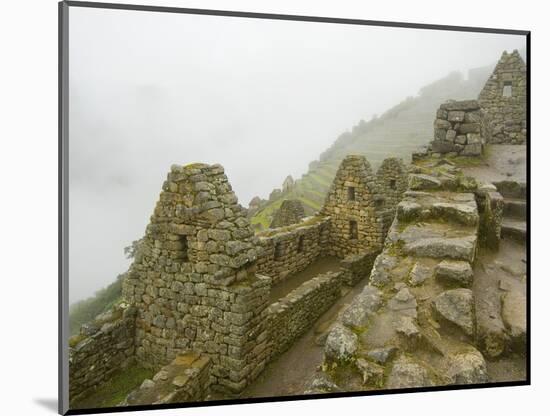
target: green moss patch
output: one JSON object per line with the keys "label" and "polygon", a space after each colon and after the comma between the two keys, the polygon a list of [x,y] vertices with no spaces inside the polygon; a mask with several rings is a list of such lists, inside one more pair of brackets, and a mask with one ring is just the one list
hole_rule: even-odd
{"label": "green moss patch", "polygon": [[148,369],[138,366],[133,366],[126,369],[116,372],[110,380],[103,384],[93,393],[75,405],[74,408],[83,409],[107,407],[114,407],[124,400],[129,393],[141,385],[145,379],[151,379],[155,373],[153,369]]}

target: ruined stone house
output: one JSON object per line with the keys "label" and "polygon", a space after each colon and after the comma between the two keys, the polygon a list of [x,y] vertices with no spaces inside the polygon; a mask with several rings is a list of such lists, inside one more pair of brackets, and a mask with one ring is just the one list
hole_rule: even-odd
{"label": "ruined stone house", "polygon": [[[375,175],[363,156],[347,156],[342,163],[321,214],[293,226],[272,230],[267,234],[255,234],[220,165],[193,164],[182,167],[173,166],[165,181],[139,251],[123,283],[123,303],[115,307],[109,317],[91,327],[84,328],[76,341],[71,345],[70,376],[70,394],[72,403],[87,395],[118,370],[134,362],[157,370],[168,365],[151,383],[163,384],[167,372],[184,371],[200,372],[201,377],[180,377],[172,388],[177,389],[154,400],[159,403],[175,400],[202,400],[209,391],[238,393],[254,380],[272,358],[290,346],[338,298],[342,284],[353,284],[368,275],[376,256],[381,250],[387,227],[406,184],[406,172],[401,160],[394,159],[384,162]],[[314,277],[274,303],[270,298],[271,287],[304,269],[318,258],[326,255],[334,255],[342,259],[341,270]],[[152,390],[127,398],[133,403],[151,399]]]}
{"label": "ruined stone house", "polygon": [[442,104],[437,111],[434,123],[434,137],[431,143],[431,150],[435,153],[448,155],[477,156],[481,154],[485,144],[525,144],[527,131],[526,102],[526,66],[518,51],[514,50],[511,54],[504,51],[493,72],[488,79],[476,100],[448,101]]}
{"label": "ruined stone house", "polygon": [[504,51],[494,70],[479,95],[478,100],[483,116],[483,133],[486,143],[524,144],[526,140],[526,104],[527,72],[526,65],[518,51],[514,50],[511,54]]}

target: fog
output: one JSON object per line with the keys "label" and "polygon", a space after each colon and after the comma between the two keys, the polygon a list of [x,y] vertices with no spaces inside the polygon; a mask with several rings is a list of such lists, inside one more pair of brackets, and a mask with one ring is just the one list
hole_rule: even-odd
{"label": "fog", "polygon": [[416,95],[421,87],[456,70],[462,71],[494,63],[503,51],[525,48],[525,39],[519,36],[280,21],[93,9],[70,7],[69,83],[69,264],[70,302],[84,298],[110,283],[129,266],[122,249],[142,236],[170,165],[196,162],[219,163],[223,165],[240,202],[245,207],[255,194],[264,198],[290,174],[297,178],[307,171],[307,166],[341,134],[359,121],[383,112],[408,96]]}

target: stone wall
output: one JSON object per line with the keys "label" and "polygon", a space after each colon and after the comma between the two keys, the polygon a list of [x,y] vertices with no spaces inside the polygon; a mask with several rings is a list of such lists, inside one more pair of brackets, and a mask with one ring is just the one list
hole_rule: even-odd
{"label": "stone wall", "polygon": [[341,262],[343,277],[342,275],[343,282],[349,286],[353,286],[363,279],[369,276],[377,256],[378,256],[379,252],[377,249],[356,254],[352,254],[344,258]]}
{"label": "stone wall", "polygon": [[317,276],[304,283],[268,308],[270,328],[271,359],[285,351],[327,310],[332,306],[339,297],[342,283],[342,272],[329,272]]}
{"label": "stone wall", "polygon": [[135,317],[136,309],[124,304],[112,308],[108,311],[98,316],[91,322],[82,326],[79,334],[69,338],[69,394],[71,407],[90,394],[100,385],[109,379],[115,372],[128,366],[133,361],[134,351]]}
{"label": "stone wall", "polygon": [[299,223],[301,219],[305,217],[305,212],[304,208],[302,204],[299,200],[284,200],[281,205],[279,209],[274,213],[273,219],[270,225],[270,229],[287,226]]}
{"label": "stone wall", "polygon": [[259,250],[257,263],[258,273],[271,277],[273,286],[283,280],[288,276],[296,274],[304,269],[316,260],[318,256],[325,253],[328,243],[330,228],[330,219],[321,217],[312,217],[304,222],[291,227],[269,230],[259,234]]}
{"label": "stone wall", "polygon": [[526,76],[526,66],[518,51],[514,50],[510,55],[504,51],[492,74],[487,81],[478,98],[483,114],[483,126],[484,136],[487,143],[497,143],[520,144],[525,143],[526,137],[526,87],[527,83]]}
{"label": "stone wall", "polygon": [[384,160],[377,171],[376,176],[380,191],[383,195],[384,199],[384,210],[380,210],[383,226],[383,234],[386,235],[394,217],[396,208],[408,186],[408,175],[406,167],[401,159],[392,157]]}
{"label": "stone wall", "polygon": [[482,152],[482,147],[484,143],[481,134],[481,112],[479,104],[476,100],[468,100],[464,101],[450,101],[442,104],[437,111],[436,118],[434,125],[434,139],[431,144],[432,150],[434,153],[459,155],[466,156],[479,156]]}
{"label": "stone wall", "polygon": [[329,254],[342,258],[348,255],[375,248],[381,249],[385,235],[383,220],[381,214],[384,210],[384,199],[377,180],[364,156],[349,155],[342,161],[329,191],[320,215],[331,216],[331,228],[328,249]]}
{"label": "stone wall", "polygon": [[214,387],[239,393],[263,369],[267,355],[267,329],[263,314],[267,305],[271,283],[269,278],[256,275],[257,241],[243,208],[238,203],[221,165],[192,164],[187,166],[173,166],[168,176],[145,233],[142,246],[133,263],[123,284],[123,295],[127,302],[134,304],[137,308],[136,327],[136,356],[142,365],[157,368],[168,363],[183,351],[191,350],[208,354],[212,362],[211,381]]}
{"label": "stone wall", "polygon": [[476,194],[476,200],[478,207],[480,220],[479,229],[479,240],[480,244],[494,250],[498,250],[501,237],[501,228],[504,206],[504,200],[501,194],[497,192],[496,186],[490,184],[484,184],[477,189]]}
{"label": "stone wall", "polygon": [[193,352],[186,352],[179,355],[169,364],[163,367],[160,371],[156,373],[152,380],[147,379],[143,381],[140,387],[130,393],[121,405],[126,406],[194,402],[205,400],[209,393],[210,381],[211,359],[206,355]]}

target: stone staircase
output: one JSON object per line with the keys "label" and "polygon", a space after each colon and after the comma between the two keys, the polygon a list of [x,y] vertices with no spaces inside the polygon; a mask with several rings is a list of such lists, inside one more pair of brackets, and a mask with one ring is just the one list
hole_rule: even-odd
{"label": "stone staircase", "polygon": [[504,207],[502,224],[501,229],[501,236],[514,240],[520,243],[525,244],[527,237],[527,227],[526,223],[527,217],[526,188],[525,184],[514,182],[507,181],[503,182],[495,183],[497,190],[504,196]]}
{"label": "stone staircase", "polygon": [[[454,384],[484,383],[488,381],[486,362],[476,343],[475,295],[471,288],[473,277],[472,265],[477,251],[480,219],[474,193],[477,185],[466,177],[455,167],[443,161],[429,167],[417,167],[409,176],[409,189],[398,206],[396,215],[385,242],[384,250],[376,259],[369,283],[342,314],[329,333],[325,346],[324,372],[312,381],[312,387],[334,384],[345,391],[373,388],[402,388]],[[314,392],[332,390],[312,388]]]}

